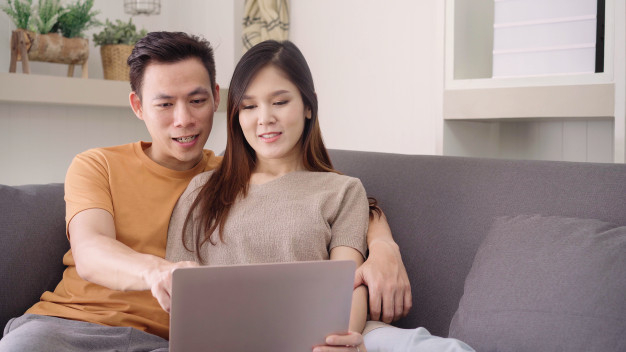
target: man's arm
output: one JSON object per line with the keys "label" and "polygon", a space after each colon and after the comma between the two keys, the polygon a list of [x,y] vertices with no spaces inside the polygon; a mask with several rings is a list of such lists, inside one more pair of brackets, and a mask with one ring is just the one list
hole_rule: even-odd
{"label": "man's arm", "polygon": [[390,228],[382,211],[381,215],[375,214],[370,220],[367,236],[369,254],[365,263],[358,268],[355,277],[355,288],[362,284],[368,285],[370,310],[370,320],[381,320],[388,323],[406,316],[412,306],[411,288],[398,246],[393,239]]}
{"label": "man's arm", "polygon": [[134,290],[150,290],[165,311],[170,311],[171,273],[175,268],[187,266],[195,266],[195,263],[188,262],[172,263],[156,256],[137,252],[117,240],[113,217],[108,211],[101,209],[87,209],[76,214],[69,223],[68,228],[70,243],[78,274],[85,280],[115,290],[123,291]]}

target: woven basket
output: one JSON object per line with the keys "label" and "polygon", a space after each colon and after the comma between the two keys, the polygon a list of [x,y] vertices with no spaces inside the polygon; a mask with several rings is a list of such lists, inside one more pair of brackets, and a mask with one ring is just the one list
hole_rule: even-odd
{"label": "woven basket", "polygon": [[101,55],[103,67],[104,79],[110,80],[129,81],[129,67],[127,64],[127,60],[134,46],[130,45],[118,44],[116,45],[105,45],[101,46]]}

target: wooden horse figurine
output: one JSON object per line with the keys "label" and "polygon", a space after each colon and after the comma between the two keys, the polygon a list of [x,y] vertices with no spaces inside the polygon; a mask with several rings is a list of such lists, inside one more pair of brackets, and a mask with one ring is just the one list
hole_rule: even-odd
{"label": "wooden horse figurine", "polygon": [[55,63],[68,64],[68,77],[73,77],[75,65],[81,65],[82,69],[82,78],[88,78],[88,68],[87,63],[89,52],[88,40],[83,38],[65,38],[56,33],[43,34],[39,34],[21,29],[13,31],[11,39],[11,58],[9,72],[16,73],[17,61],[21,61],[23,73],[29,74],[30,70],[29,61],[38,61]]}

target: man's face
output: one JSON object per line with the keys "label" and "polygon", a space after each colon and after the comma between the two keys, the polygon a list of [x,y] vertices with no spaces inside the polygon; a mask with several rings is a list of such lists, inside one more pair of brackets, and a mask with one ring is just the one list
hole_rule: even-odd
{"label": "man's face", "polygon": [[153,160],[159,164],[174,170],[187,170],[193,168],[202,158],[202,151],[211,131],[214,113],[219,105],[219,87],[212,91],[208,72],[199,59],[191,58],[175,63],[150,63],[145,70],[140,99],[136,92],[131,92],[130,97],[131,106],[137,117],[145,122],[147,128],[152,138],[152,146],[146,150],[146,154]]}

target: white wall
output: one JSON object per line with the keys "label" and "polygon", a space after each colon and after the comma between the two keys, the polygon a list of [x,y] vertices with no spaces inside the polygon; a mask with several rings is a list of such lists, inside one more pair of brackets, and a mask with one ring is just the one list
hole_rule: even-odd
{"label": "white wall", "polygon": [[434,154],[438,152],[443,78],[443,1],[385,0],[291,0],[291,26],[290,39],[301,48],[312,70],[320,105],[320,121],[325,141],[329,148],[420,154]]}

